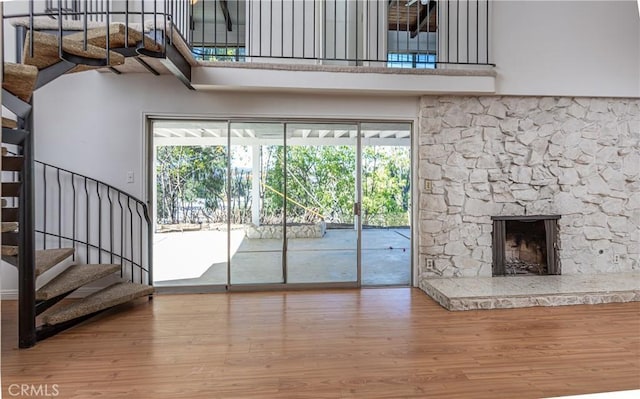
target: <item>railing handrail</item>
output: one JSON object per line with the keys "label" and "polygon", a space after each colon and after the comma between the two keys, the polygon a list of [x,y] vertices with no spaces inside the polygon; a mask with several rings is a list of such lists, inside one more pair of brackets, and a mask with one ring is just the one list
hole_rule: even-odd
{"label": "railing handrail", "polygon": [[[90,251],[97,251],[98,263],[102,263],[103,255],[111,258],[111,262],[118,258],[122,267],[121,272],[122,277],[129,264],[131,268],[131,281],[137,280],[134,276],[134,268],[139,271],[139,279],[142,284],[146,280],[148,285],[153,285],[152,232],[152,224],[148,204],[133,195],[100,180],[45,162],[34,160],[34,164],[41,166],[44,173],[42,190],[44,207],[41,226],[34,226],[34,232],[44,237],[43,246],[47,248],[47,237],[58,238],[58,246],[62,247],[62,240],[70,241],[75,249],[82,249],[86,257],[86,262],[90,263]],[[48,174],[57,176],[58,214],[58,227],[48,228],[47,219],[47,210],[49,205],[47,199],[47,178]],[[73,199],[72,204],[73,210],[71,223],[73,227],[70,233],[66,221],[63,228],[61,206],[63,187],[67,193],[71,189]],[[83,218],[86,222],[85,236],[75,234],[81,230],[76,230],[76,203],[84,191],[86,206],[84,213],[79,213],[77,217]],[[102,241],[102,198],[101,193],[105,193],[110,209],[110,220],[108,224],[108,240]],[[94,225],[97,230],[89,230],[89,220],[93,218],[89,212],[89,204],[96,199],[90,200],[89,192],[97,195],[98,205],[98,221]],[[128,225],[130,245],[125,248],[124,239],[124,230]],[[113,205],[120,208],[120,216],[114,221]],[[77,193],[75,187],[78,180],[84,183],[84,190],[80,187]],[[64,173],[66,184],[60,185],[60,173]],[[120,234],[115,241],[114,233],[118,228],[119,221]],[[134,253],[134,241],[137,236],[140,240]],[[135,224],[136,237],[134,235],[134,222],[135,218],[140,222]],[[97,231],[97,242],[94,234],[92,239],[90,234]],[[88,184],[96,189],[87,190]],[[129,217],[124,216],[128,210]],[[116,241],[120,242],[119,249]]]}
{"label": "railing handrail", "polygon": [[142,205],[146,212],[147,207],[147,203],[141,200],[135,196],[104,182],[88,176],[54,165],[47,163],[41,161],[35,160],[35,164],[36,163],[58,170],[71,174],[73,176],[77,176],[84,179],[87,179],[96,183],[104,186],[126,196],[131,198],[139,204]]}

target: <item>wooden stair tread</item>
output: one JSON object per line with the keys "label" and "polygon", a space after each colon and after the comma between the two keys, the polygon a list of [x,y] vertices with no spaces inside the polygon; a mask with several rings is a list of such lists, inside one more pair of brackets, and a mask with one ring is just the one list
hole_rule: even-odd
{"label": "wooden stair tread", "polygon": [[51,313],[46,313],[43,317],[44,324],[53,325],[65,322],[71,320],[119,305],[141,297],[150,295],[154,291],[153,287],[139,284],[119,282],[121,283],[116,283],[71,304]]}
{"label": "wooden stair tread", "polygon": [[17,122],[14,120],[8,118],[2,117],[2,127],[4,128],[13,129],[17,129]]}
{"label": "wooden stair tread", "polygon": [[16,246],[2,245],[1,248],[1,255],[4,256],[17,256],[18,254],[18,247]]}
{"label": "wooden stair tread", "polygon": [[[2,83],[2,87],[22,100],[26,102],[29,102],[34,91],[38,73],[38,68],[31,65],[20,64],[5,62],[4,65],[4,71]],[[3,127],[5,122],[3,117]]]}
{"label": "wooden stair tread", "polygon": [[2,232],[12,232],[17,230],[19,225],[17,222],[3,222],[1,223],[2,227]]}
{"label": "wooden stair tread", "polygon": [[[144,48],[154,51],[161,51],[161,46],[150,38],[144,35],[138,30],[128,27],[128,46],[125,46],[125,42],[127,27],[121,23],[113,23],[109,25],[109,45],[111,49],[115,48],[134,47],[144,39]],[[102,48],[106,48],[107,27],[103,26],[102,27],[91,29],[87,32],[87,43],[94,46]],[[67,39],[77,41],[84,44],[84,32],[78,32],[64,37]]]}
{"label": "wooden stair tread", "polygon": [[[23,52],[23,63],[35,66],[39,69],[44,69],[59,62],[59,40],[57,36],[36,31],[36,32],[28,32],[25,40],[25,44]],[[69,53],[78,56],[95,59],[102,59],[106,57],[106,51],[102,48],[88,44],[85,51],[83,43],[75,40],[69,40],[66,36],[63,39],[63,49]],[[110,66],[119,65],[125,62],[123,55],[110,51]],[[78,65],[69,72],[77,72],[99,68],[87,65]],[[30,58],[30,35],[33,33],[34,37],[34,56]]]}
{"label": "wooden stair tread", "polygon": [[[74,254],[74,248],[62,248],[58,249],[35,250],[35,273],[36,277],[44,273],[67,258]],[[2,260],[14,266],[18,266],[18,257],[17,246],[15,251],[10,251],[8,248],[5,254],[4,247],[3,245]]]}
{"label": "wooden stair tread", "polygon": [[75,253],[74,248],[58,248],[60,249],[55,249],[37,250],[35,254],[36,262],[35,272],[36,276],[39,276]]}
{"label": "wooden stair tread", "polygon": [[112,274],[120,270],[120,265],[114,264],[85,264],[81,265],[72,265],[41,288],[36,291],[36,299],[42,301],[51,299],[64,294],[69,293],[82,286],[91,282],[95,281]]}

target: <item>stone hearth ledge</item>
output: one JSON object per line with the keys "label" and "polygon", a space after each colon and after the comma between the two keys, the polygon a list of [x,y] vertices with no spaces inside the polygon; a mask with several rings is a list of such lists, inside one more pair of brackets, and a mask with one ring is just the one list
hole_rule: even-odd
{"label": "stone hearth ledge", "polygon": [[[554,276],[467,278],[437,278],[425,280],[422,287],[427,294],[446,309],[453,311],[488,309],[501,309],[543,306],[555,306],[633,302],[640,302],[640,272],[591,275],[576,275]],[[518,294],[516,290],[522,290]]]}

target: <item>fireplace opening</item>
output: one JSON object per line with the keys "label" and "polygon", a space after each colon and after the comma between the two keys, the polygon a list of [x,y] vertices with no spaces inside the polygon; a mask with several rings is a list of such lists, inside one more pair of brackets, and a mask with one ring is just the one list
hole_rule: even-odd
{"label": "fireplace opening", "polygon": [[516,276],[560,274],[557,262],[557,222],[558,216],[529,216],[525,217],[493,217],[493,276]]}

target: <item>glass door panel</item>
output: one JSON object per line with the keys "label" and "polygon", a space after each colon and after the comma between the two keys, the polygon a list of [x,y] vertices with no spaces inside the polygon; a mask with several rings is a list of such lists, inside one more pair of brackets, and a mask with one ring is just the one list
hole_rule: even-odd
{"label": "glass door panel", "polygon": [[284,125],[280,123],[232,122],[230,126],[230,193],[229,197],[231,226],[230,233],[230,284],[260,284],[284,282],[283,261],[284,236],[283,232],[284,218],[284,159],[285,155],[284,138]]}
{"label": "glass door panel", "polygon": [[153,189],[155,201],[154,240],[154,284],[158,286],[180,286],[227,285],[227,280],[227,175],[227,123],[212,121],[158,121],[153,122]]}
{"label": "glass door panel", "polygon": [[286,172],[286,190],[287,204],[286,213],[287,283],[297,283],[357,282],[358,246],[358,225],[354,210],[356,201],[357,125],[353,124],[287,124]]}
{"label": "glass door panel", "polygon": [[362,285],[408,285],[411,281],[411,152],[411,125],[407,123],[363,123],[361,127],[362,197],[362,249],[361,253]]}

